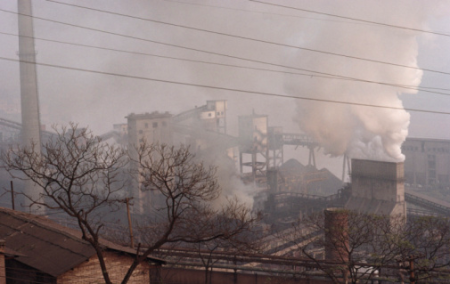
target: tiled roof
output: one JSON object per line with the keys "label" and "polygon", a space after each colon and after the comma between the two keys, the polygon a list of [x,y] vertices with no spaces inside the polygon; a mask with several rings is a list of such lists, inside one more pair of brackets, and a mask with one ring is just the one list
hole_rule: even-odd
{"label": "tiled roof", "polygon": [[[56,277],[73,268],[95,255],[95,251],[88,242],[81,239],[81,232],[58,224],[44,217],[34,215],[4,208],[0,208],[0,239],[5,240],[6,253],[13,252],[16,260],[31,267]],[[118,251],[130,254],[134,254],[135,250],[121,246],[102,239],[101,244],[107,249]],[[148,259],[162,264],[164,261],[154,258]]]}

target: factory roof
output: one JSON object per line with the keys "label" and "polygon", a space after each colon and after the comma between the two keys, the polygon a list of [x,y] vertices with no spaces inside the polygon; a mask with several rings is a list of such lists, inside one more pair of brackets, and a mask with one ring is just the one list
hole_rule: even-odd
{"label": "factory roof", "polygon": [[136,114],[132,113],[125,117],[126,118],[129,120],[149,119],[164,118],[171,118],[172,116],[173,115],[168,112],[162,113],[156,111],[151,113]]}
{"label": "factory roof", "polygon": [[423,142],[439,142],[450,143],[450,139],[440,138],[425,138],[411,137],[407,137],[405,141],[406,142],[418,141]]}
{"label": "factory roof", "polygon": [[392,214],[397,203],[394,201],[388,201],[375,199],[371,199],[359,197],[352,197],[346,202],[345,208],[349,210],[367,214],[384,215],[388,215]]}
{"label": "factory roof", "polygon": [[[92,246],[81,238],[81,232],[77,230],[68,228],[58,224],[44,217],[34,215],[4,208],[0,208],[0,239],[5,240],[6,254],[15,256],[15,260],[43,272],[56,277],[86,261],[96,254]],[[106,240],[101,239],[100,243],[106,250],[110,250],[132,255],[137,252],[133,249],[121,246]],[[149,261],[157,263],[165,263],[162,260],[149,257]]]}
{"label": "factory roof", "polygon": [[260,118],[264,117],[266,118],[269,116],[264,114],[259,114],[253,113],[249,115],[242,115],[237,118],[241,119],[245,119],[256,118]]}

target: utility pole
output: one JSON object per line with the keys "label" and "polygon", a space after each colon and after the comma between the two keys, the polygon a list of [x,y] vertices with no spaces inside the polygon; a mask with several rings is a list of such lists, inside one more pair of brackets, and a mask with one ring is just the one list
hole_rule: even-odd
{"label": "utility pole", "polygon": [[15,210],[15,206],[14,193],[13,181],[12,180],[10,181],[11,193],[12,209]]}
{"label": "utility pole", "polygon": [[[41,150],[41,141],[38,90],[36,64],[36,57],[34,37],[34,32],[31,0],[18,0],[18,18],[19,40],[19,50],[18,54],[20,61],[20,76],[21,98],[21,111],[22,121],[21,142],[23,147],[34,147],[34,152],[40,156]],[[25,194],[36,200],[39,199],[41,190],[33,182],[29,180],[25,182]],[[25,198],[25,206],[31,205],[31,201]],[[35,210],[43,210],[39,208],[32,208]]]}
{"label": "utility pole", "polygon": [[410,256],[408,260],[409,260],[409,270],[410,276],[409,281],[410,279],[410,284],[415,284],[416,282],[414,267],[414,262],[415,258],[411,256]]}
{"label": "utility pole", "polygon": [[[419,258],[419,256],[415,256],[411,255],[404,261],[405,260],[398,260],[400,268],[406,270],[409,274],[409,283],[412,284],[416,284],[417,279],[415,278],[417,277],[415,273],[415,260]],[[409,263],[406,265],[403,263],[405,262]],[[402,284],[403,282],[403,276],[401,276],[402,278]],[[401,273],[400,271],[400,275],[402,275]]]}
{"label": "utility pole", "polygon": [[132,198],[127,198],[125,199],[127,210],[128,222],[129,226],[130,238],[130,244],[131,248],[134,248],[134,240],[132,228],[132,224],[131,220],[129,204],[129,200],[134,199]]}

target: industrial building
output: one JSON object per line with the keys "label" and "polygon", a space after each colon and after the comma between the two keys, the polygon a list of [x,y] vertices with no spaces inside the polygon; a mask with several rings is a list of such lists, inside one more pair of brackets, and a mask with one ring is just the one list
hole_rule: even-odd
{"label": "industrial building", "polygon": [[[403,144],[403,151],[406,156],[405,164],[386,164],[368,161],[353,161],[352,184],[346,186],[326,169],[317,170],[315,162],[315,151],[318,146],[310,137],[299,133],[284,133],[282,127],[269,125],[269,116],[262,114],[253,113],[238,118],[238,136],[232,136],[227,133],[227,102],[223,100],[207,101],[204,106],[195,107],[178,114],[171,114],[167,112],[158,112],[128,115],[125,123],[115,124],[112,131],[101,136],[105,139],[114,138],[117,142],[132,149],[145,140],[149,143],[180,144],[188,144],[193,152],[200,156],[213,151],[228,157],[240,172],[240,177],[244,184],[258,187],[260,193],[255,196],[255,209],[271,213],[271,219],[286,222],[312,212],[331,206],[346,207],[350,209],[366,208],[367,213],[408,214],[445,214],[450,211],[447,204],[441,200],[434,200],[427,196],[421,195],[421,191],[438,187],[445,191],[448,182],[450,167],[450,141],[410,138]],[[146,204],[150,204],[156,197],[139,189],[139,178],[136,174],[137,185],[131,188],[135,206],[134,213],[140,214],[145,212]],[[19,123],[1,119],[2,146],[5,147],[17,140],[21,127]],[[283,150],[285,146],[306,147],[309,151],[309,158],[306,164],[291,159],[285,163]],[[377,174],[389,169],[393,171],[386,176]],[[391,176],[396,178],[398,182],[387,183]],[[43,131],[44,136],[51,136],[49,132]],[[3,185],[8,185],[9,181],[4,181]]]}
{"label": "industrial building", "polygon": [[402,152],[405,156],[405,181],[408,188],[419,190],[426,188],[437,188],[444,189],[450,192],[450,140],[415,138],[407,138],[402,147]]}
{"label": "industrial building", "polygon": [[164,113],[152,112],[154,113],[136,114],[131,114],[127,116],[127,121],[128,129],[127,127],[129,143],[130,147],[133,145],[138,146],[144,142],[149,143],[156,143],[172,145],[173,140],[172,139],[172,115],[168,113]]}
{"label": "industrial building", "polygon": [[[172,145],[185,144],[199,156],[212,150],[218,151],[229,158],[240,172],[239,177],[244,184],[256,187],[260,190],[255,197],[254,209],[266,213],[264,220],[270,224],[289,225],[292,221],[311,213],[329,208],[343,208],[363,213],[397,216],[418,215],[438,215],[449,216],[450,204],[430,199],[417,192],[435,189],[450,193],[450,141],[434,139],[408,138],[403,145],[402,150],[406,157],[405,163],[396,163],[360,160],[352,160],[351,175],[351,184],[345,184],[326,169],[316,169],[315,152],[319,145],[309,137],[300,133],[284,133],[282,126],[271,126],[267,115],[254,113],[238,117],[238,136],[231,136],[227,130],[227,100],[208,100],[204,106],[195,107],[178,114],[156,112],[136,114],[132,113],[126,116],[126,123],[115,124],[112,131],[101,136],[105,139],[114,138],[116,142],[129,148],[132,160],[137,158],[134,149],[144,142]],[[42,276],[51,279],[51,283],[66,283],[82,275],[99,275],[96,257],[83,240],[75,237],[69,232],[30,215],[1,209],[0,216],[7,250],[2,254],[11,257],[5,266],[11,269],[22,269],[27,273],[15,273],[13,277],[42,282]],[[22,124],[0,118],[0,146],[5,147],[21,140],[22,145],[28,145],[31,141],[40,145],[45,132],[41,131],[38,96],[31,4],[30,0],[19,1],[19,50],[21,81]],[[159,201],[158,193],[142,190],[138,164],[131,162],[131,170],[133,174],[130,194],[134,200],[133,213],[137,215],[151,212],[151,205]],[[132,257],[133,251],[105,243],[108,258],[114,259],[118,263],[128,263]],[[284,146],[306,147],[309,151],[309,159],[305,164],[293,159],[285,161]],[[39,191],[30,181],[20,184],[21,189],[30,194],[38,195]],[[139,274],[146,275],[135,283],[149,282],[149,262]],[[53,241],[43,240],[35,236],[51,236]],[[148,259],[151,264],[161,264],[159,259]],[[325,251],[331,260],[336,252]],[[3,175],[1,185],[8,185]],[[284,247],[277,252],[288,251]]]}
{"label": "industrial building", "polygon": [[352,159],[351,190],[351,195],[345,206],[346,209],[366,214],[385,215],[406,218],[406,208],[404,182],[404,163],[387,162]]}

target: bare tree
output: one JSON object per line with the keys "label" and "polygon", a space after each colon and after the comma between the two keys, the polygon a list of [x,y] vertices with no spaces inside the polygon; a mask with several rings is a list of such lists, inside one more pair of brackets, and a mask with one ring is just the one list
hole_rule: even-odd
{"label": "bare tree", "polygon": [[[39,197],[23,192],[24,197],[30,200],[32,205],[38,205],[50,210],[63,211],[69,216],[75,219],[82,233],[82,237],[92,245],[98,257],[105,282],[112,283],[106,266],[100,239],[102,230],[106,224],[102,219],[102,213],[117,209],[125,200],[130,184],[126,175],[129,169],[130,159],[125,150],[107,144],[87,130],[78,128],[74,123],[61,130],[48,142],[43,147],[40,155],[36,144],[28,148],[17,146],[2,154],[2,160],[6,168],[12,175],[22,179],[32,180],[42,190]],[[148,216],[148,222],[141,227],[141,237],[143,244],[138,245],[136,255],[121,283],[127,283],[136,267],[142,262],[156,249],[167,243],[200,243],[218,239],[229,239],[251,226],[254,220],[245,206],[232,199],[226,204],[213,204],[220,194],[220,188],[215,179],[215,167],[206,167],[192,155],[186,147],[177,148],[143,143],[136,150],[131,163],[137,163],[139,167],[140,179],[144,189],[158,193],[164,203],[153,212],[156,217]]]}
{"label": "bare tree", "polygon": [[153,204],[153,209],[157,216],[147,220],[146,226],[140,226],[140,235],[146,247],[145,255],[155,250],[164,244],[177,243],[197,244],[206,243],[216,240],[231,240],[243,232],[249,230],[256,218],[251,216],[250,209],[233,198],[228,199],[228,203],[222,204],[214,203],[219,197],[221,192],[215,176],[217,167],[211,166],[207,167],[190,152],[188,147],[182,146],[178,148],[173,146],[150,144],[144,142],[136,150],[138,159],[134,161],[138,163],[143,190],[156,191],[162,204]]}
{"label": "bare tree", "polygon": [[396,245],[398,249],[398,260],[401,265],[401,268],[405,270],[411,283],[418,282],[429,279],[435,279],[442,278],[448,280],[450,275],[449,266],[450,268],[450,260],[448,252],[450,249],[450,221],[448,218],[428,216],[423,216],[410,219],[399,236]]}
{"label": "bare tree", "polygon": [[428,217],[410,218],[407,222],[402,217],[361,214],[342,209],[339,209],[312,215],[294,225],[293,232],[289,237],[291,243],[299,249],[308,258],[335,283],[368,283],[377,278],[390,279],[409,278],[411,283],[430,279],[448,279],[450,261],[448,254],[450,247],[450,222],[448,218]]}
{"label": "bare tree", "polygon": [[40,145],[33,144],[29,147],[15,146],[2,154],[2,160],[13,177],[26,180],[32,180],[41,190],[39,196],[29,192],[21,192],[23,196],[31,202],[30,206],[40,206],[49,210],[62,211],[76,220],[82,233],[82,237],[94,248],[98,257],[106,283],[111,283],[103,256],[103,249],[100,244],[100,232],[104,224],[101,219],[103,212],[117,209],[117,205],[123,198],[120,193],[124,186],[120,176],[127,163],[126,154],[122,149],[102,143],[100,139],[87,130],[78,128],[75,124],[71,124],[68,128],[64,127],[43,146],[40,155],[36,148]]}
{"label": "bare tree", "polygon": [[[314,261],[319,269],[325,273],[334,283],[369,283],[374,277],[378,277],[381,268],[387,265],[394,264],[398,254],[397,240],[399,239],[399,233],[402,228],[403,221],[383,216],[361,214],[343,209],[328,211],[317,214],[314,214],[294,225],[294,233],[290,237],[306,257]],[[308,240],[300,236],[306,231],[310,235]]]}
{"label": "bare tree", "polygon": [[240,256],[246,254],[251,254],[259,252],[262,246],[259,240],[257,240],[258,234],[255,230],[248,229],[244,230],[232,237],[227,239],[217,239],[204,243],[199,243],[189,246],[190,249],[194,251],[198,258],[201,262],[205,269],[205,284],[212,284],[212,274],[214,266],[219,262],[224,260],[224,254],[229,259],[234,257],[233,261],[236,261],[236,256]]}

